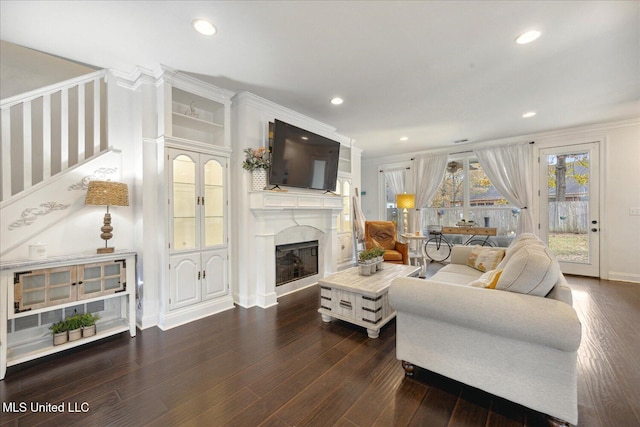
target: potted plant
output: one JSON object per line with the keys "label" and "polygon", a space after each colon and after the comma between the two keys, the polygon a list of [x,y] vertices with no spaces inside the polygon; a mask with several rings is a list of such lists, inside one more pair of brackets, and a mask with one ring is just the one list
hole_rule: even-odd
{"label": "potted plant", "polygon": [[359,267],[361,275],[370,275],[376,271],[376,268],[374,262],[374,258],[375,256],[372,248],[369,250],[365,250],[359,253]]}
{"label": "potted plant", "polygon": [[96,314],[89,313],[85,313],[80,316],[80,322],[82,333],[82,337],[88,337],[92,336],[96,334],[96,327],[95,323],[100,317]]}
{"label": "potted plant", "polygon": [[270,161],[267,150],[263,147],[260,147],[256,149],[248,148],[244,150],[246,157],[242,165],[244,169],[248,170],[252,172],[252,191],[261,191],[267,186],[267,170],[270,166]]}
{"label": "potted plant", "polygon": [[383,263],[384,259],[383,257],[385,250],[382,248],[377,247],[372,249],[371,250],[376,260],[376,270],[379,270],[378,271],[383,269]]}
{"label": "potted plant", "polygon": [[68,341],[74,341],[79,339],[82,337],[80,319],[80,315],[75,314],[65,319],[65,321],[68,333]]}
{"label": "potted plant", "polygon": [[49,329],[52,331],[53,338],[53,342],[54,346],[63,344],[67,342],[67,326],[65,321],[60,321],[52,324]]}

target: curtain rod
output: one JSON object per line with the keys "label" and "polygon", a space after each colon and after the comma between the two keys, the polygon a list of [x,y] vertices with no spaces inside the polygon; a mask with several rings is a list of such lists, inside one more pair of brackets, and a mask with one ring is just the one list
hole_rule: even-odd
{"label": "curtain rod", "polygon": [[[473,150],[466,150],[468,151],[464,151],[448,153],[448,155],[459,154],[461,154],[473,152]],[[527,143],[530,144],[535,144],[535,141],[531,141]],[[413,161],[417,158],[415,157],[413,157],[409,160]]]}
{"label": "curtain rod", "polygon": [[[386,171],[392,171],[397,170],[401,170],[404,168],[400,168],[400,167],[398,168],[394,168],[386,169]],[[405,167],[404,169],[408,170],[412,169],[410,167]],[[378,171],[381,173],[386,172],[382,169]]]}

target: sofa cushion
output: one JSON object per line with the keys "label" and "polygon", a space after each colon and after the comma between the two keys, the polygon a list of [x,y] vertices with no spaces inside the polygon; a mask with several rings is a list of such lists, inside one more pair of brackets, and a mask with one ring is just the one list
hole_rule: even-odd
{"label": "sofa cushion", "polygon": [[430,279],[445,283],[460,285],[467,285],[471,282],[479,278],[483,273],[480,271],[462,264],[455,264],[451,263],[443,267],[434,274]]}
{"label": "sofa cushion", "polygon": [[385,251],[383,255],[384,260],[393,261],[402,261],[403,259],[402,254],[396,250],[390,249]]}
{"label": "sofa cushion", "polygon": [[494,270],[503,258],[505,254],[505,250],[501,248],[484,247],[477,244],[471,251],[466,261],[466,265],[484,272]]}
{"label": "sofa cushion", "polygon": [[479,278],[470,283],[469,282],[469,286],[486,288],[491,289],[495,289],[498,281],[502,273],[502,269],[495,269],[486,272]]}
{"label": "sofa cushion", "polygon": [[528,245],[521,248],[515,252],[504,266],[503,271],[496,286],[496,289],[539,296],[546,296],[553,287],[557,280],[560,274],[559,264],[549,249],[543,246],[535,245]]}

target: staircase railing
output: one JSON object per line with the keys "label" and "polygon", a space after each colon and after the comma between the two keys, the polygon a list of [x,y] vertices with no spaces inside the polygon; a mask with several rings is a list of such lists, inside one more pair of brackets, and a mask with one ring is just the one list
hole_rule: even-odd
{"label": "staircase railing", "polygon": [[93,156],[108,148],[107,133],[105,70],[99,71],[5,99],[0,101],[0,142],[1,170],[0,200],[5,201],[11,197],[54,175],[71,167],[89,157]]}

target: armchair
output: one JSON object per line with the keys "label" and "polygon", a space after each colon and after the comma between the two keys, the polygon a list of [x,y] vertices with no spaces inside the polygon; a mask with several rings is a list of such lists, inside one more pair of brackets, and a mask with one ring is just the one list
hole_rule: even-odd
{"label": "armchair", "polygon": [[408,244],[397,241],[396,234],[396,223],[389,221],[365,221],[365,249],[371,249],[378,246],[386,250],[383,256],[385,262],[401,264],[409,264],[409,251]]}

